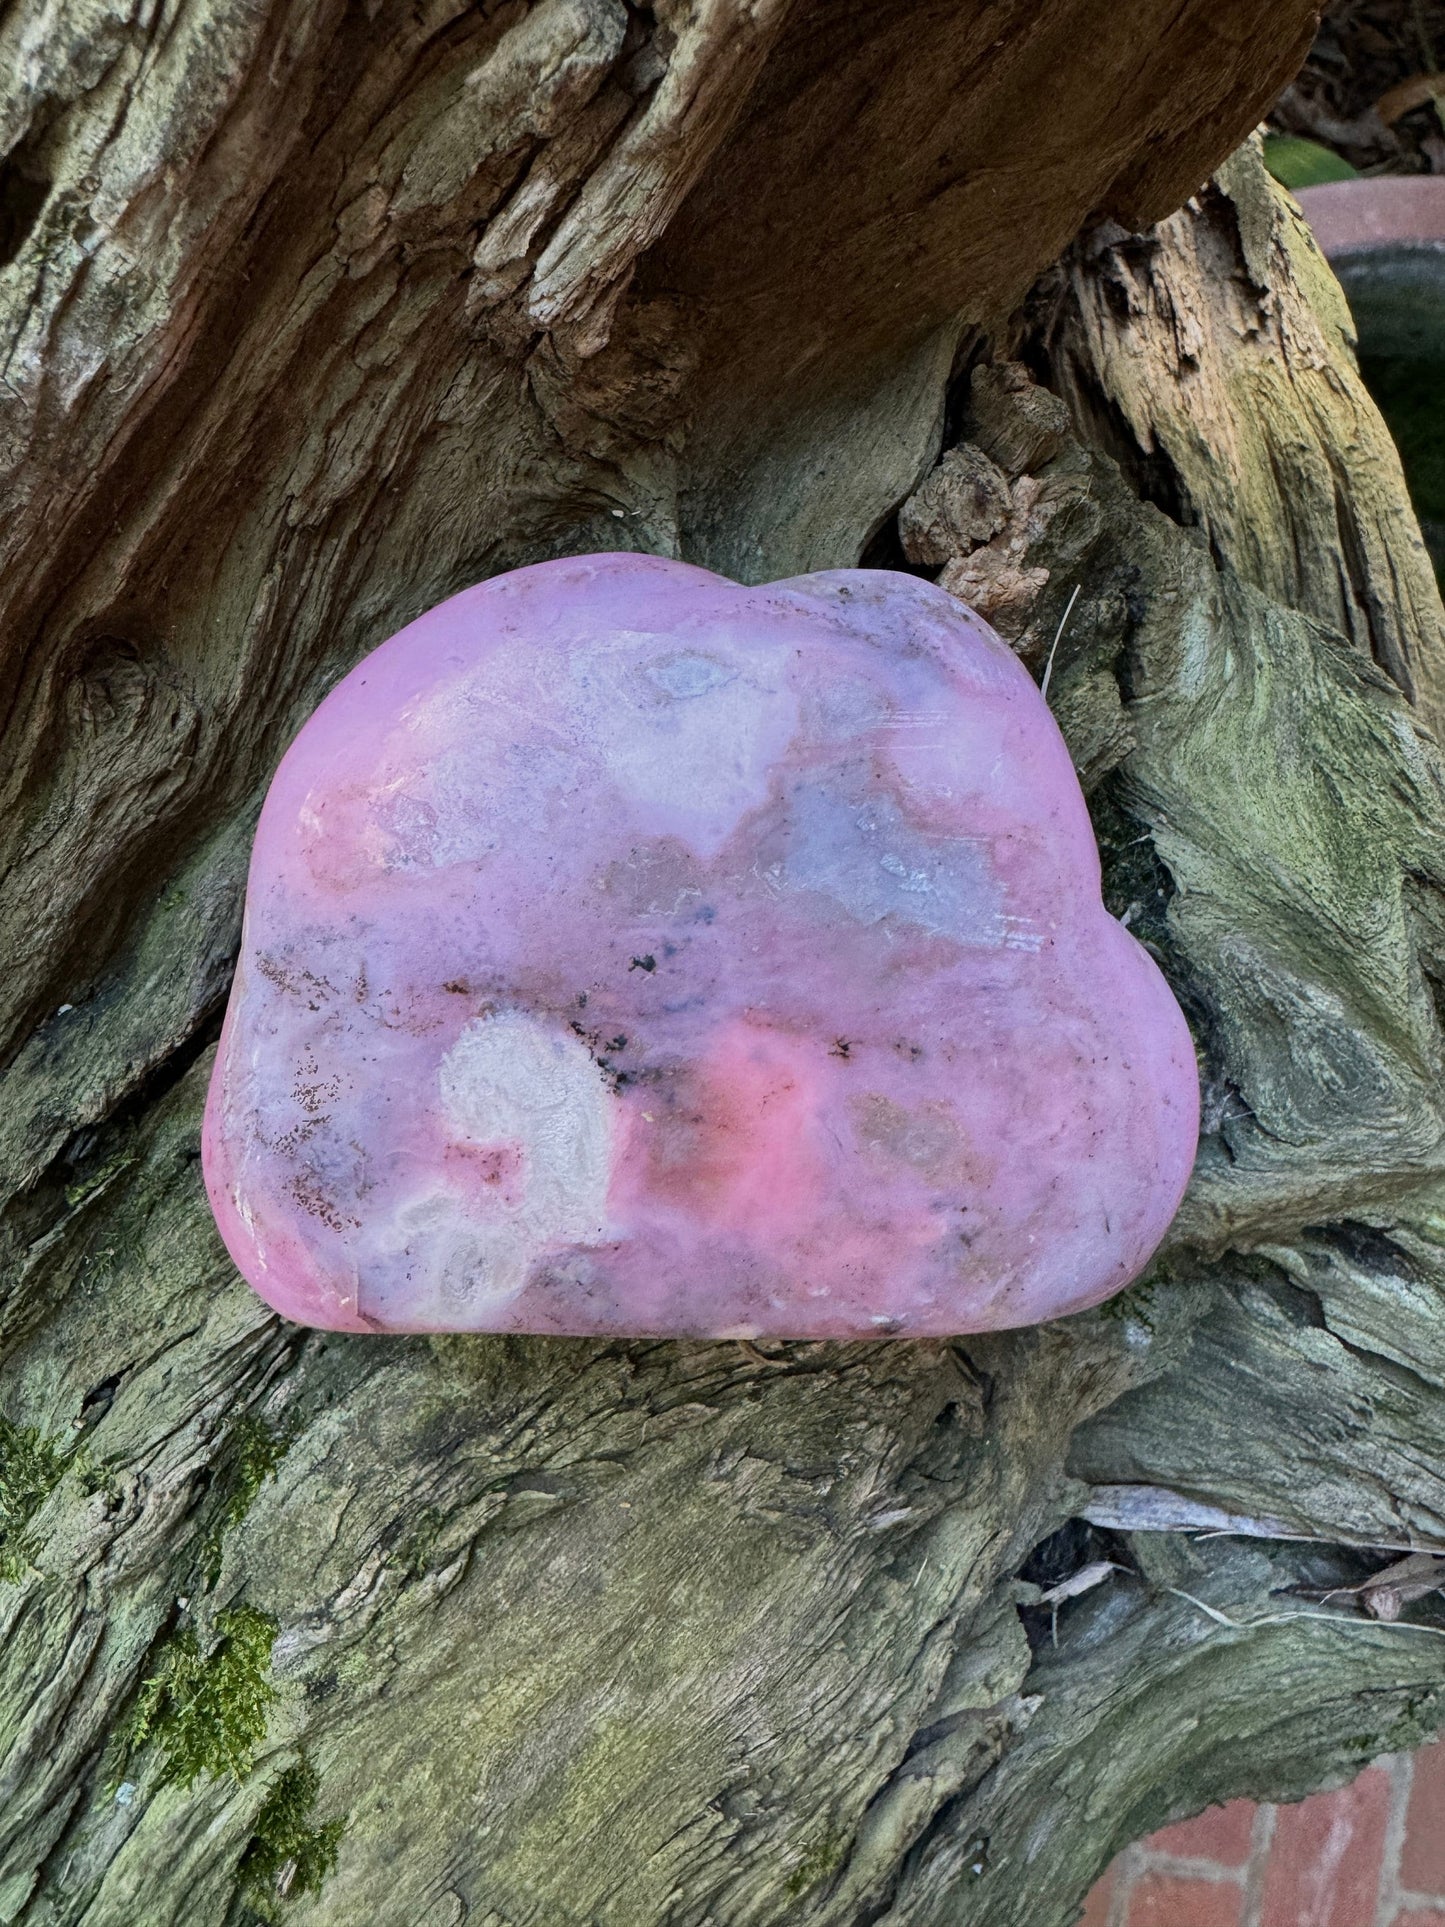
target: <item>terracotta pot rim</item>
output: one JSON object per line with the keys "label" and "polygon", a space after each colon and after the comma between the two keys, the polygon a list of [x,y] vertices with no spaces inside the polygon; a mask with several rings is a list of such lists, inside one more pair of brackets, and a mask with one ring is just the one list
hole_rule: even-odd
{"label": "terracotta pot rim", "polygon": [[1445,175],[1396,175],[1332,182],[1299,190],[1295,196],[1326,257],[1400,245],[1429,245],[1445,243]]}

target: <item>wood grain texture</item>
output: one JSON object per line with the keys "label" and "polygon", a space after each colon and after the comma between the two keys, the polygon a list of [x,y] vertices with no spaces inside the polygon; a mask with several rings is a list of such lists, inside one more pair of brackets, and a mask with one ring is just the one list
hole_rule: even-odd
{"label": "wood grain texture", "polygon": [[[1202,531],[1218,556],[1273,599],[1312,616],[1372,655],[1438,733],[1445,718],[1439,604],[1432,568],[1402,486],[1398,454],[1357,372],[1349,308],[1297,209],[1243,153],[1223,169],[1203,199],[1214,220],[1182,212],[1137,238],[1116,227],[1097,229],[1037,298],[1056,302],[1043,349],[1056,384],[1099,437],[1116,445],[1152,497]],[[1200,353],[1205,341],[1230,342],[1228,353]]]}

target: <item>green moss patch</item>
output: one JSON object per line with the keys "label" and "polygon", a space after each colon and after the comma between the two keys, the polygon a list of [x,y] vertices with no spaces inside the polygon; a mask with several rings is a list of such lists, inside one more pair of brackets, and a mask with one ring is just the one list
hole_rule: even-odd
{"label": "green moss patch", "polygon": [[267,1479],[273,1477],[291,1443],[254,1415],[247,1414],[232,1431],[217,1469],[216,1486],[218,1494],[217,1509],[202,1545],[202,1563],[208,1585],[214,1584],[220,1570],[223,1543],[225,1535],[241,1523]]}
{"label": "green moss patch", "polygon": [[112,1179],[118,1176],[138,1161],[133,1153],[121,1153],[107,1160],[97,1169],[66,1187],[64,1195],[67,1205],[74,1209],[106,1187]]}
{"label": "green moss patch", "polygon": [[0,1582],[21,1580],[33,1560],[37,1547],[26,1531],[30,1521],[62,1476],[73,1457],[70,1447],[45,1437],[34,1427],[19,1427],[0,1416]]}
{"label": "green moss patch", "polygon": [[239,1865],[240,1889],[256,1913],[265,1921],[279,1918],[278,1902],[318,1891],[335,1866],[346,1820],[335,1819],[313,1826],[312,1815],[319,1789],[319,1778],[306,1755],[279,1777],[256,1816],[252,1837]]}
{"label": "green moss patch", "polygon": [[161,1649],[155,1668],[145,1682],[123,1733],[124,1756],[153,1740],[164,1760],[159,1783],[188,1787],[202,1774],[243,1780],[253,1767],[255,1752],[265,1735],[268,1713],[276,1692],[269,1679],[270,1653],[279,1627],[274,1619],[250,1607],[238,1607],[217,1615],[215,1644],[203,1655],[196,1632],[188,1627],[176,1632]]}
{"label": "green moss patch", "polygon": [[790,1898],[799,1898],[834,1873],[846,1856],[847,1842],[843,1837],[830,1833],[809,1848],[785,1883],[785,1891]]}

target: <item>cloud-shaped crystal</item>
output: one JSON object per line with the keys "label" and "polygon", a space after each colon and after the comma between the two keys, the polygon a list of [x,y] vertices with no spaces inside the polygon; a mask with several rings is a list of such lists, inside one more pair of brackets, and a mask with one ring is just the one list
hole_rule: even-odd
{"label": "cloud-shaped crystal", "polygon": [[989,628],[941,590],[902,574],[841,570],[753,589],[659,558],[615,554],[548,563],[487,582],[435,608],[369,656],[323,703],[282,761],[264,808],[252,859],[243,950],[206,1109],[204,1172],[223,1238],[251,1285],[289,1318],[339,1329],[825,1337],[943,1334],[1036,1322],[1095,1303],[1134,1278],[1164,1233],[1189,1175],[1199,1122],[1195,1057],[1182,1015],[1151,958],[1101,906],[1097,849],[1066,747],[1031,678]]}

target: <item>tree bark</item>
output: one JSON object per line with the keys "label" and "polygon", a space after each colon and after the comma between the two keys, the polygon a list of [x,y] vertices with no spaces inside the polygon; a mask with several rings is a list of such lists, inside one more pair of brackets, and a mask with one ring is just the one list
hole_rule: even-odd
{"label": "tree bark", "polygon": [[[1443,616],[1391,447],[1354,371],[1339,291],[1249,146],[1224,163],[1304,52],[1312,9],[1279,1],[939,2],[534,0],[491,7],[33,0],[0,17],[0,281],[4,723],[0,1159],[0,1921],[113,1927],[376,1922],[389,1927],[1065,1924],[1116,1847],[1215,1798],[1298,1794],[1425,1735],[1445,1714],[1445,1619],[1429,1598],[1381,1619],[1348,1590],[1407,1549],[1445,1549],[1445,797]],[[318,696],[370,646],[467,581],[557,552],[627,546],[685,556],[752,581],[812,567],[906,561],[909,498],[946,442],[975,445],[1004,471],[1016,510],[996,552],[960,543],[943,579],[974,582],[1042,674],[1094,806],[1111,906],[1158,952],[1195,1026],[1206,1083],[1205,1139],[1185,1210],[1150,1277],[1110,1306],[1047,1328],[956,1343],[782,1346],[351,1338],[283,1326],[225,1261],[198,1181],[199,1110],[236,943],[248,839],[269,769]],[[1096,1585],[1050,1603],[1049,1588],[1094,1566]]]}

